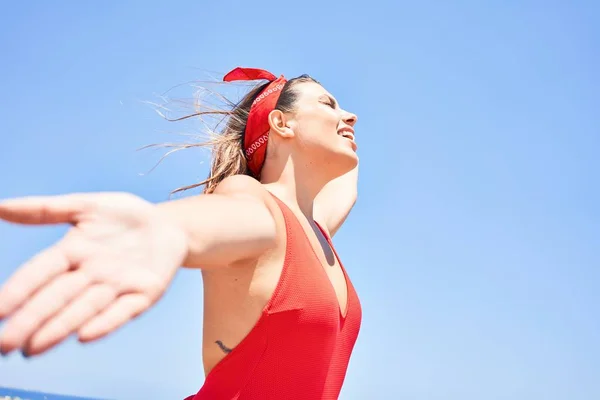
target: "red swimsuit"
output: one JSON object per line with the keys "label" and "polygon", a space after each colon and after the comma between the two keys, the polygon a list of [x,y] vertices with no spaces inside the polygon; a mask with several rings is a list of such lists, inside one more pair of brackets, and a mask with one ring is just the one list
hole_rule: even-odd
{"label": "red swimsuit", "polygon": [[[284,264],[280,279],[270,300],[265,307],[260,318],[249,334],[211,370],[199,392],[185,400],[285,400],[334,400],[338,398],[346,372],[351,353],[359,332],[362,313],[358,297],[340,261],[340,265],[346,278],[347,294],[347,309],[344,317],[331,282],[302,227],[290,209],[281,201],[274,196],[282,211],[285,220],[287,233],[287,246]],[[329,237],[323,232],[334,252],[337,256]]]}

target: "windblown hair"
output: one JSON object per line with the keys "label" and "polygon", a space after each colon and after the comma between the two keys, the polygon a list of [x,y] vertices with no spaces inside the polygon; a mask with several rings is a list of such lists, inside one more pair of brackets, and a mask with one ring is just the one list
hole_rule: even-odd
{"label": "windblown hair", "polygon": [[[213,129],[208,129],[209,139],[198,143],[184,145],[179,148],[206,147],[211,148],[212,158],[210,171],[207,178],[203,181],[176,189],[172,194],[199,187],[204,185],[203,193],[212,193],[220,182],[230,176],[241,174],[253,176],[251,172],[248,167],[243,147],[247,121],[251,105],[258,95],[267,87],[268,82],[254,87],[236,103],[231,102],[223,96],[217,95],[228,105],[227,109],[215,109],[209,106],[206,111],[201,104],[196,104],[196,112],[174,119],[167,119],[171,121],[179,121],[197,117],[202,119],[206,116],[222,116],[215,128],[225,125],[221,130]],[[307,75],[302,75],[286,82],[282,90],[275,108],[283,112],[294,112],[299,93],[295,89],[296,85],[303,82],[319,82]],[[254,176],[257,179],[261,176]]]}

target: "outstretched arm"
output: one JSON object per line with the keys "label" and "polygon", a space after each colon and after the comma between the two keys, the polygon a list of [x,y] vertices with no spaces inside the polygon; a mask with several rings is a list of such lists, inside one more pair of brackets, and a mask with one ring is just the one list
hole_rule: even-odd
{"label": "outstretched arm", "polygon": [[15,272],[0,290],[0,320],[7,319],[0,339],[0,352],[5,353],[18,349],[29,355],[43,353],[74,333],[84,342],[98,339],[114,331],[152,306],[163,294],[180,266],[197,267],[213,267],[255,257],[276,243],[275,221],[265,200],[266,195],[259,183],[247,177],[231,177],[222,182],[215,194],[205,195],[154,205],[138,197],[122,193],[96,193],[17,199],[0,203],[0,219],[16,223],[34,225],[67,223],[73,226],[59,242],[32,258]]}
{"label": "outstretched arm", "polygon": [[325,225],[325,226],[332,238],[347,218],[357,199],[358,169],[358,165],[355,169],[336,179],[327,184],[320,192],[315,200],[314,211],[315,219]]}
{"label": "outstretched arm", "polygon": [[221,182],[212,194],[191,197],[159,204],[158,208],[169,220],[178,224],[185,233],[188,240],[188,250],[182,265],[189,268],[209,268],[232,264],[238,261],[256,258],[276,244],[276,228],[275,221],[266,202],[267,193],[259,182],[249,177],[240,175],[228,178]]}

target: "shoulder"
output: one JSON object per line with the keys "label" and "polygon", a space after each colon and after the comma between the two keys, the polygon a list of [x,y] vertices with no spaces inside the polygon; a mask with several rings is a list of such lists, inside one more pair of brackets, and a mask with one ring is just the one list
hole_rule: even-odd
{"label": "shoulder", "polygon": [[243,198],[249,200],[258,202],[266,206],[270,211],[272,215],[278,207],[278,206],[270,193],[259,181],[252,177],[245,175],[234,175],[226,178],[218,184],[213,193],[238,198]]}
{"label": "shoulder", "polygon": [[[252,224],[258,224],[257,215],[262,215],[261,223],[267,221],[274,224],[276,239],[276,248],[285,248],[286,242],[286,223],[283,211],[269,190],[259,181],[252,177],[245,175],[234,175],[226,178],[218,184],[213,193],[217,195],[225,196],[240,200],[249,207],[245,208],[247,213],[254,214],[251,216],[246,215],[245,221],[253,221]],[[265,218],[268,214],[270,218]]]}
{"label": "shoulder", "polygon": [[233,195],[254,196],[261,197],[265,190],[260,182],[250,176],[244,175],[234,175],[226,178],[217,185],[213,193],[224,195]]}

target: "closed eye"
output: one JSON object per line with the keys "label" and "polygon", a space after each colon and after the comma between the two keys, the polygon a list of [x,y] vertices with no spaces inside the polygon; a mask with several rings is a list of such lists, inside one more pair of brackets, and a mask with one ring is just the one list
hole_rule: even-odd
{"label": "closed eye", "polygon": [[322,101],[322,103],[327,105],[334,109],[338,108],[337,107],[337,103],[336,100],[329,96],[324,96],[324,101]]}

